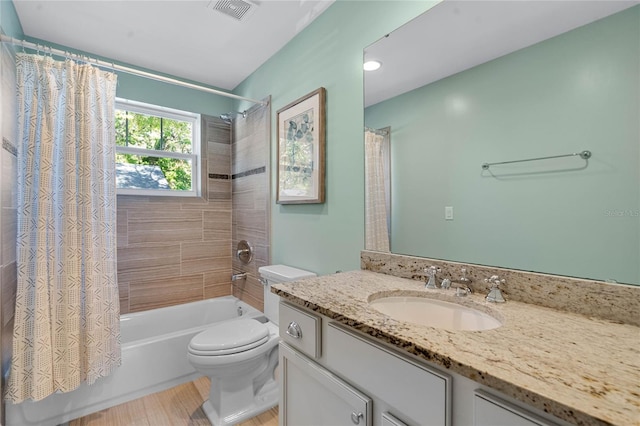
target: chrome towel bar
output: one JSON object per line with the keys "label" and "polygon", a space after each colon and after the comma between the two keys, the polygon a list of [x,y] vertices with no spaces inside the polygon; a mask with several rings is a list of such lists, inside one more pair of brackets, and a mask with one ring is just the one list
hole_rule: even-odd
{"label": "chrome towel bar", "polygon": [[482,170],[489,170],[490,166],[507,164],[523,162],[543,160],[558,158],[576,156],[580,156],[583,160],[588,160],[592,155],[591,151],[585,150],[580,152],[561,155],[542,157],[528,159],[508,161],[503,162],[487,163],[482,164]]}

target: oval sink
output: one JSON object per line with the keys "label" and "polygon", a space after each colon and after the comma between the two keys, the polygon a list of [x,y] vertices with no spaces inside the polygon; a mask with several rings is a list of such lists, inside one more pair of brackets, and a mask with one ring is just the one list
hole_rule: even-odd
{"label": "oval sink", "polygon": [[396,320],[450,330],[478,331],[494,329],[499,327],[503,324],[497,319],[481,311],[468,307],[448,302],[424,297],[410,296],[392,296],[375,299],[369,302],[371,306],[380,312]]}

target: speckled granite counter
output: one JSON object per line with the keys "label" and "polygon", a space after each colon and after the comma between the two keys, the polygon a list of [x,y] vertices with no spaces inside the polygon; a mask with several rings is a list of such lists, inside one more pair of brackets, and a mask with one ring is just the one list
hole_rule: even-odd
{"label": "speckled granite counter", "polygon": [[[504,304],[490,304],[484,301],[483,294],[474,294],[466,298],[456,298],[451,290],[426,290],[420,282],[367,271],[354,271],[275,285],[272,291],[291,302],[308,308],[426,360],[476,381],[532,406],[548,412],[569,422],[582,425],[640,425],[640,328],[524,303],[511,301]],[[504,323],[500,328],[479,332],[443,330],[394,320],[371,308],[368,303],[370,297],[381,292],[392,295],[427,293],[432,297],[468,305],[494,315]]]}

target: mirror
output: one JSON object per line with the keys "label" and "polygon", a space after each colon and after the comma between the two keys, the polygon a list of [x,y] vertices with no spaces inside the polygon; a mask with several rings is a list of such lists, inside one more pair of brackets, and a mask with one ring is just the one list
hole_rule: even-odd
{"label": "mirror", "polygon": [[[640,125],[640,7],[637,2],[582,1],[524,2],[446,0],[365,49],[364,59],[381,61],[381,69],[365,73],[365,127],[388,130],[390,143],[390,198],[389,243],[393,253],[638,285],[640,281]],[[367,212],[367,249],[376,249],[368,243],[374,228],[368,225],[377,213]],[[588,159],[575,154],[587,150],[593,155]],[[369,165],[365,167],[369,175],[377,174]],[[484,163],[502,163],[483,168]]]}

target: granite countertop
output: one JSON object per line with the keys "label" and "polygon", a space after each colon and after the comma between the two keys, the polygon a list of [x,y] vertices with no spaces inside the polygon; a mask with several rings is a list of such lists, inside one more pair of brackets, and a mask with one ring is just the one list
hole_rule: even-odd
{"label": "granite countertop", "polygon": [[[422,282],[366,271],[354,271],[274,285],[272,291],[290,302],[310,309],[442,367],[478,382],[571,423],[582,425],[640,425],[640,327],[580,315],[514,301],[498,304],[484,302],[484,294],[474,294],[464,298],[455,298],[453,290],[426,290]],[[425,292],[431,297],[468,305],[491,314],[501,320],[503,325],[497,329],[482,331],[450,331],[393,320],[370,307],[367,300],[373,295],[413,295]]]}

